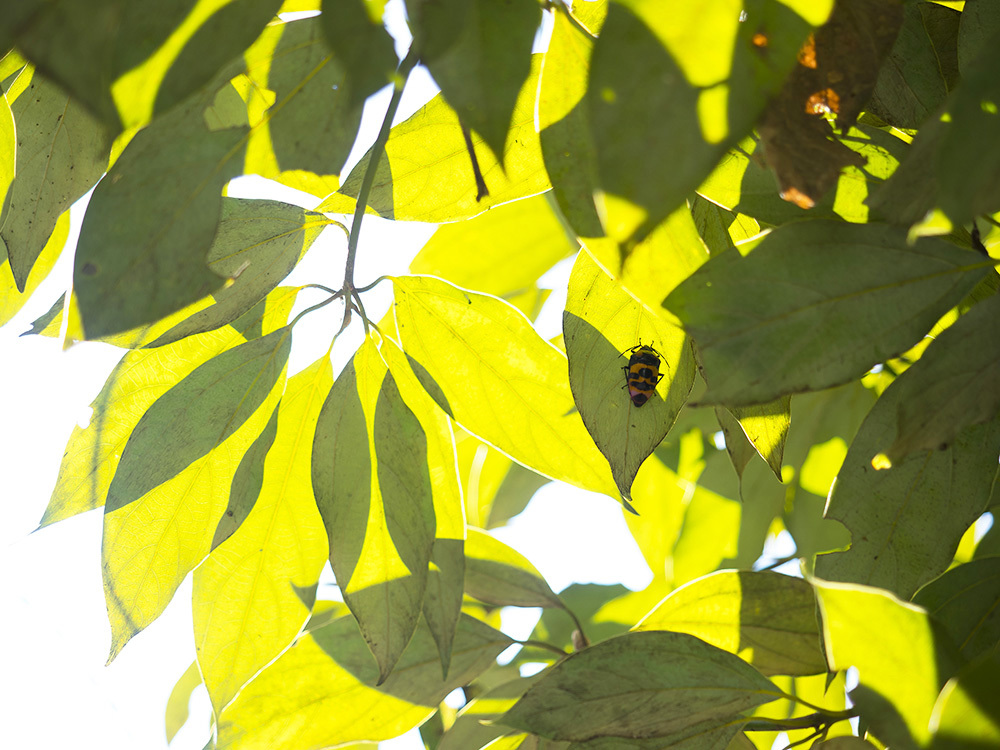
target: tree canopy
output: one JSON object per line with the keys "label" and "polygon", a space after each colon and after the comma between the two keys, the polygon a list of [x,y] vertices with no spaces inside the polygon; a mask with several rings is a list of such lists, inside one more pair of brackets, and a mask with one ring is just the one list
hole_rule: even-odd
{"label": "tree canopy", "polygon": [[[427,750],[744,750],[784,743],[833,750],[1000,747],[1000,524],[982,533],[996,509],[1000,433],[1000,3],[969,0],[405,0],[405,25],[385,25],[385,0],[16,0],[0,24],[0,242],[0,325],[11,321],[63,253],[73,253],[72,286],[28,332],[72,342],[106,341],[124,352],[93,404],[94,418],[71,435],[41,527],[103,507],[103,582],[112,636],[109,661],[161,614],[189,575],[197,656],[169,699],[167,737],[177,732],[193,687],[204,683],[214,710],[210,749],[369,747],[419,726]],[[645,590],[584,583],[555,592],[529,560],[490,533],[521,512],[539,487],[556,480],[617,501],[654,578]],[[441,225],[401,276],[356,279],[358,254],[378,254],[362,231],[366,216]],[[329,304],[343,305],[343,324],[328,335],[330,351],[349,325],[364,327],[364,340],[340,373],[327,353],[296,373],[287,367],[300,321]],[[284,282],[322,232],[339,233],[348,251],[343,281]],[[560,262],[571,262],[560,338],[546,341],[532,325],[550,297],[540,277]],[[313,196],[308,206],[227,196],[228,183],[253,174]],[[368,98],[388,86],[392,93],[376,140],[345,175]],[[393,124],[402,94],[417,65],[425,67],[441,91],[410,117]],[[780,574],[759,561],[767,538],[788,533],[800,575]],[[499,627],[502,607],[543,608],[531,638],[517,642]],[[363,299],[376,284],[392,285],[393,307],[382,320],[369,319]],[[77,244],[67,243],[70,207],[91,190]],[[338,584],[336,601],[316,596],[327,562]],[[442,701],[458,687],[466,697],[459,712]],[[305,289],[324,295],[310,307],[297,300]],[[497,655],[519,642],[519,654],[501,666]]]}

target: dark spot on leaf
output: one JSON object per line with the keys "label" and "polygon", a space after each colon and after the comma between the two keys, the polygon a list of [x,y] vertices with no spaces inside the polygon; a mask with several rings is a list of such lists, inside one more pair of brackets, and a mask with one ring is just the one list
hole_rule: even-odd
{"label": "dark spot on leaf", "polygon": [[97,272],[97,268],[92,262],[86,262],[81,268],[81,273],[86,276],[94,276]]}
{"label": "dark spot on leaf", "polygon": [[226,514],[228,517],[232,517],[234,516],[234,512],[231,510],[227,510]]}

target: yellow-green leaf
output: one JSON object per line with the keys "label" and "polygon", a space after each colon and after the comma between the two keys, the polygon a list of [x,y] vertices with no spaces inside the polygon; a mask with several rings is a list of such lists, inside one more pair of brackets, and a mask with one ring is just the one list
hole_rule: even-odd
{"label": "yellow-green leaf", "polygon": [[218,750],[270,750],[293,747],[299,750],[318,750],[361,740],[379,741],[394,738],[424,721],[451,690],[468,683],[488,667],[511,642],[507,636],[464,614],[458,626],[449,678],[442,680],[436,645],[427,628],[421,624],[392,674],[379,685],[380,674],[352,617],[342,617],[307,634],[246,687],[219,719]]}
{"label": "yellow-green leaf", "polygon": [[568,382],[566,357],[536,333],[524,315],[497,298],[465,291],[437,279],[426,277],[402,277],[395,279],[396,313],[404,350],[418,364],[417,375],[442,406],[463,427],[521,463],[549,477],[591,490],[614,493],[614,485],[607,466],[575,411]]}
{"label": "yellow-green leaf", "polygon": [[5,199],[0,224],[0,239],[6,247],[10,268],[19,291],[24,292],[29,273],[55,230],[57,220],[73,203],[90,189],[107,168],[111,140],[109,131],[83,106],[70,98],[57,86],[36,71],[27,89],[11,104],[17,135],[16,172]]}
{"label": "yellow-green leaf", "polygon": [[780,482],[784,445],[790,423],[790,396],[784,396],[772,402],[749,406],[735,406],[728,409],[738,421],[744,433],[757,452],[767,463]]}
{"label": "yellow-green leaf", "polygon": [[314,493],[330,539],[330,558],[339,587],[378,663],[380,682],[387,678],[414,633],[420,615],[435,534],[435,516],[425,431],[411,409],[403,401],[393,373],[389,371],[373,341],[367,338],[332,388],[320,414],[313,448],[312,471]]}
{"label": "yellow-green leaf", "polygon": [[820,645],[815,598],[811,586],[801,579],[770,572],[721,571],[690,582],[672,593],[635,626],[634,630],[665,630],[690,633],[713,645],[740,656],[765,674],[809,675],[825,672],[826,665]]}
{"label": "yellow-green leaf", "polygon": [[[883,710],[893,710],[897,720],[903,725],[899,729],[908,733],[910,741],[922,747],[930,738],[928,725],[940,686],[947,677],[940,670],[949,668],[949,654],[945,644],[935,637],[930,618],[925,610],[900,600],[884,590],[852,584],[815,581],[814,585],[819,601],[827,659],[831,670],[843,670],[852,666],[858,668],[861,687],[867,688],[862,704],[854,694],[855,703],[860,705],[862,716],[871,723],[887,721],[880,715]],[[880,735],[886,742],[891,738]]]}
{"label": "yellow-green leaf", "polygon": [[327,536],[313,498],[310,467],[313,437],[319,412],[333,382],[329,357],[324,356],[289,380],[277,411],[277,431],[264,463],[261,489],[251,511],[235,533],[215,549],[194,574],[193,613],[198,662],[217,717],[244,684],[289,645],[309,616],[319,574],[328,556]]}
{"label": "yellow-green leaf", "polygon": [[282,391],[291,331],[286,328],[228,350],[201,365],[157,399],[140,418],[126,444],[108,492],[104,515],[103,560],[105,594],[112,631],[111,661],[130,639],[161,614],[185,576],[210,553],[216,525],[226,506],[229,489],[240,459],[269,420]]}
{"label": "yellow-green leaf", "polygon": [[[370,210],[385,218],[432,222],[456,221],[474,216],[494,206],[545,191],[551,187],[543,162],[538,135],[535,130],[534,115],[540,56],[533,57],[531,74],[523,86],[513,115],[502,167],[481,137],[473,132],[471,139],[489,195],[479,200],[472,166],[456,113],[439,94],[409,119],[393,128],[377,167],[368,204]],[[370,150],[354,168],[339,190],[318,206],[317,211],[328,213],[353,213],[364,172],[371,158]]]}
{"label": "yellow-green leaf", "polygon": [[165,727],[168,744],[186,722],[189,715],[189,702],[193,691],[202,681],[197,662],[193,661],[176,683],[167,701],[165,712]]}
{"label": "yellow-green leaf", "polygon": [[5,258],[0,264],[0,327],[12,319],[27,301],[40,283],[46,278],[58,259],[66,243],[69,230],[69,211],[60,216],[45,246],[34,262],[24,284],[23,291],[19,291],[17,283],[11,270],[9,259]]}
{"label": "yellow-green leaf", "polygon": [[441,225],[410,263],[410,272],[414,274],[439,276],[459,286],[506,298],[533,286],[541,275],[575,249],[552,207],[548,193],[496,207],[474,219]]}
{"label": "yellow-green leaf", "polygon": [[219,327],[238,318],[270,293],[292,270],[331,220],[297,206],[269,200],[245,200],[223,198],[220,221],[206,259],[208,265],[217,275],[234,280],[213,294],[212,304],[185,318],[146,345],[160,346],[186,336]]}
{"label": "yellow-green leaf", "polygon": [[969,748],[984,748],[1000,746],[1000,694],[996,689],[996,678],[1000,671],[1000,658],[995,654],[991,654],[976,661],[945,685],[935,705],[930,722],[930,729],[933,735],[932,750],[961,750]]}
{"label": "yellow-green leaf", "polygon": [[449,104],[457,111],[464,125],[478,132],[502,164],[509,129],[519,93],[530,73],[532,44],[541,18],[540,8],[534,0],[509,0],[499,3],[489,0],[436,0],[432,2],[410,0],[407,6],[409,19],[415,38],[419,39],[422,62],[427,66]]}
{"label": "yellow-green leaf", "polygon": [[[579,254],[570,278],[566,307],[563,318],[564,335],[569,363],[569,377],[575,403],[590,434],[609,463],[618,488],[627,507],[634,478],[640,466],[667,433],[688,396],[694,380],[694,362],[687,339],[683,332],[640,303],[623,288],[584,250]],[[628,368],[633,349],[641,345],[653,347],[659,360],[660,383],[640,409],[630,397],[623,368]]]}
{"label": "yellow-green leaf", "polygon": [[470,527],[466,545],[465,588],[468,594],[482,601],[499,606],[546,607],[564,607],[561,601],[534,566],[517,551],[484,532]]}
{"label": "yellow-green leaf", "polygon": [[[141,417],[158,398],[211,358],[246,341],[240,332],[227,326],[153,350],[130,350],[112,372],[92,406],[93,415],[87,427],[75,427],[66,447],[55,488],[41,522],[42,527],[103,505],[126,443]],[[263,324],[263,334],[285,324],[294,297],[279,290],[274,295],[267,319]],[[153,327],[151,335],[155,336],[158,329]]]}
{"label": "yellow-green leaf", "polygon": [[589,128],[589,117],[585,97],[593,40],[571,21],[568,13],[556,12],[552,33],[543,63],[538,94],[538,115],[541,146],[546,168],[553,184],[554,196],[563,214],[580,237],[601,237],[604,233],[594,200],[597,177],[596,155]]}

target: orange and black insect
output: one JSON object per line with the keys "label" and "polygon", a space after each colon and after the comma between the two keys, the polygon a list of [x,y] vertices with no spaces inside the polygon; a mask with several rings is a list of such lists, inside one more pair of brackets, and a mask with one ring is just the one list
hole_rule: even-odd
{"label": "orange and black insect", "polygon": [[633,404],[637,407],[643,406],[651,396],[656,386],[664,376],[659,371],[662,356],[652,347],[640,344],[622,353],[630,353],[628,365],[622,368],[626,377],[626,384],[622,388],[627,387]]}

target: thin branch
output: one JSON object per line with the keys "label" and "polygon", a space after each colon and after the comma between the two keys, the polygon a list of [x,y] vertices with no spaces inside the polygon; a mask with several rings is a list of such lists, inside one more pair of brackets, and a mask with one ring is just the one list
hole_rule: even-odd
{"label": "thin branch", "polygon": [[391,127],[410,73],[417,63],[420,56],[413,45],[397,70],[396,83],[381,128],[369,154],[369,158],[359,191],[348,243],[348,253],[345,271],[344,292],[351,297],[355,297],[354,278],[354,271],[360,231],[377,168],[383,156]]}
{"label": "thin branch", "polygon": [[289,325],[289,327],[294,327],[297,322],[306,315],[316,310],[323,308],[343,295],[340,293],[334,293],[326,299],[304,310],[297,315],[296,316]]}
{"label": "thin branch", "polygon": [[515,640],[515,642],[525,646],[529,646],[552,652],[564,657],[569,655],[567,652],[557,646],[541,641],[530,639],[526,640]]}

